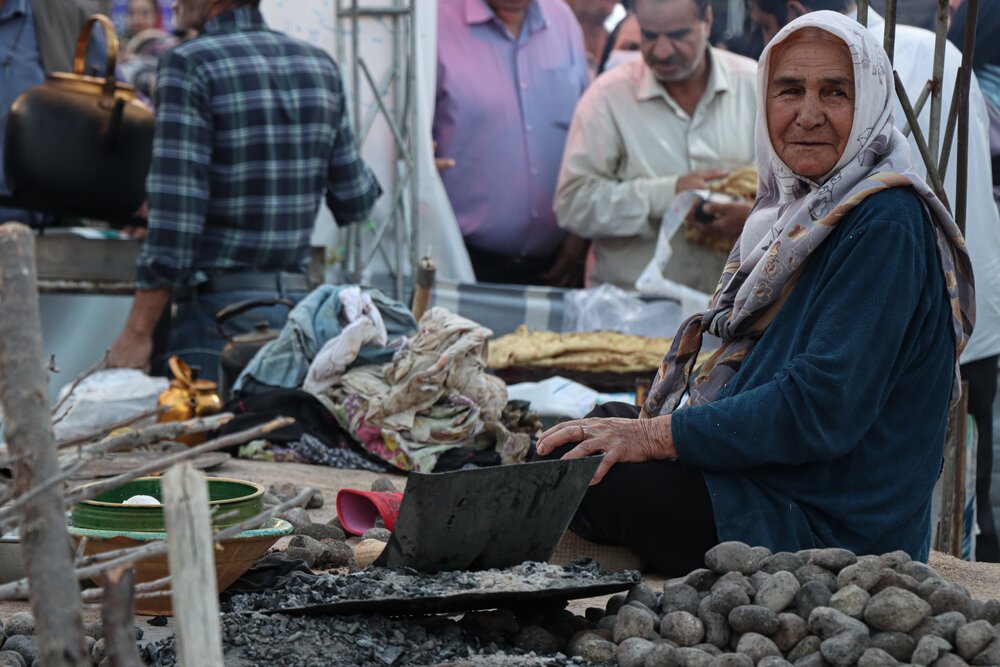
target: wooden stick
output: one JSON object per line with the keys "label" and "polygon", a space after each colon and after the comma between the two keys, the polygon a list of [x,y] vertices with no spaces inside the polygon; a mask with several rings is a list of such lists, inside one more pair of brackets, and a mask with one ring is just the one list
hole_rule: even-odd
{"label": "wooden stick", "polygon": [[[5,418],[5,432],[9,448],[18,459],[15,468],[15,490],[22,495],[39,481],[59,474],[58,458],[51,427],[36,280],[34,232],[26,226],[15,223],[0,224],[0,400]],[[40,662],[51,667],[88,667],[91,661],[86,649],[79,587],[73,577],[70,540],[65,527],[62,485],[55,485],[21,505],[20,518],[23,562],[32,587],[31,607],[36,623]]]}
{"label": "wooden stick", "polygon": [[[60,448],[71,447],[92,442],[86,449],[100,453],[112,452],[151,444],[165,440],[171,440],[179,436],[215,430],[233,418],[232,412],[225,412],[209,417],[201,417],[180,422],[170,422],[155,424],[117,435],[107,436],[97,442],[92,438],[82,442],[78,439],[59,444]],[[132,417],[132,423],[146,417],[150,417],[166,410],[167,405],[143,414],[139,419]],[[116,425],[106,433],[122,426]]]}
{"label": "wooden stick", "polygon": [[[172,580],[172,576],[168,576],[148,582],[140,583],[135,583],[132,588],[135,598],[148,594],[151,596],[159,596],[163,594],[163,590]],[[84,589],[81,594],[84,603],[98,603],[104,599],[104,587]]]}
{"label": "wooden stick", "polygon": [[[132,564],[167,552],[167,542],[158,540],[139,547],[119,550],[120,556],[110,561],[78,568],[73,571],[76,579],[83,580],[92,578],[111,568],[125,564]],[[294,507],[304,506],[316,491],[310,487],[305,489],[298,495],[291,499],[264,511],[256,516],[214,533],[213,540],[217,542],[233,537],[244,531],[261,526],[274,516]],[[29,594],[29,583],[27,578],[0,585],[0,599],[22,599]]]}
{"label": "wooden stick", "polygon": [[82,445],[94,441],[103,439],[110,433],[118,429],[130,426],[147,418],[152,417],[169,410],[169,406],[159,406],[153,409],[147,410],[104,427],[99,430],[74,438],[57,442],[57,448],[62,449]]}
{"label": "wooden stick", "polygon": [[[51,416],[55,416],[74,392],[85,379],[96,372],[105,368],[108,356],[107,350],[104,355],[100,360],[77,376],[73,381],[66,393],[62,396],[51,410]],[[62,417],[55,421],[61,421]]]}
{"label": "wooden stick", "polygon": [[174,576],[172,591],[172,603],[175,622],[177,663],[182,667],[223,667],[223,658],[211,523],[209,513],[209,498],[207,481],[202,473],[193,469],[188,461],[166,471],[161,482],[164,503],[164,515],[167,531],[169,569]]}
{"label": "wooden stick", "polygon": [[107,648],[107,653],[112,665],[116,667],[142,667],[143,663],[137,650],[135,633],[133,629],[135,610],[135,601],[133,591],[135,572],[132,568],[123,566],[107,571],[103,578],[104,597],[102,607],[102,626]]}

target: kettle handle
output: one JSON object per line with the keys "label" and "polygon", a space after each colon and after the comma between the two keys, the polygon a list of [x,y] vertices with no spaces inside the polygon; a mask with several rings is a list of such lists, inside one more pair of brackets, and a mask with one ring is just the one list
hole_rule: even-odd
{"label": "kettle handle", "polygon": [[79,75],[85,75],[86,59],[86,53],[90,37],[95,23],[101,23],[105,37],[107,49],[107,55],[104,90],[106,95],[112,95],[115,89],[115,65],[119,48],[119,42],[114,25],[107,16],[100,14],[92,14],[87,20],[81,29],[77,42],[74,61],[74,74]]}
{"label": "kettle handle", "polygon": [[295,306],[295,302],[285,298],[275,298],[271,299],[257,299],[238,302],[227,306],[219,310],[215,316],[216,321],[220,334],[224,337],[228,337],[222,330],[222,325],[229,319],[250,310],[261,307],[267,307],[279,305],[285,306],[290,310]]}

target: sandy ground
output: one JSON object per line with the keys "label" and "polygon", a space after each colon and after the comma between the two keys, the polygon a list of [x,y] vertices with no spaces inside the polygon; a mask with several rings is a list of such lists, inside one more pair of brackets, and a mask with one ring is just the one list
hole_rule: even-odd
{"label": "sandy ground", "polygon": [[[312,486],[324,496],[324,506],[309,512],[315,522],[325,522],[335,516],[335,499],[337,491],[343,488],[368,489],[372,481],[381,475],[363,471],[330,469],[326,467],[289,463],[270,463],[241,460],[234,460],[209,472],[213,475],[243,479],[267,485],[278,482],[290,482],[300,487]],[[966,586],[975,598],[982,600],[1000,599],[1000,564],[970,563],[933,551],[929,562],[944,578]],[[172,622],[164,627],[149,626],[147,617],[136,617],[136,624],[144,629],[144,642],[172,635]],[[27,601],[0,601],[0,617],[5,619],[15,612],[30,610]],[[572,601],[569,609],[581,614],[589,606],[604,606],[608,596]],[[661,588],[666,578],[652,574],[644,574],[644,580],[656,589]],[[97,606],[85,608],[85,620],[90,621],[101,617]],[[391,476],[400,490],[404,488],[406,480],[405,476]]]}

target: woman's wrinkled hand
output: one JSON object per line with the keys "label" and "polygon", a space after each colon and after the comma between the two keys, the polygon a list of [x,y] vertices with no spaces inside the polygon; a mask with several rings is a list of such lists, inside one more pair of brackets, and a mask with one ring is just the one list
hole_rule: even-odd
{"label": "woman's wrinkled hand", "polygon": [[575,459],[603,452],[604,456],[591,482],[591,486],[600,483],[611,467],[618,463],[635,463],[676,458],[676,453],[670,432],[670,415],[651,419],[608,418],[589,418],[561,423],[544,432],[536,444],[538,454],[544,456],[567,444],[579,443],[560,458],[564,459]]}

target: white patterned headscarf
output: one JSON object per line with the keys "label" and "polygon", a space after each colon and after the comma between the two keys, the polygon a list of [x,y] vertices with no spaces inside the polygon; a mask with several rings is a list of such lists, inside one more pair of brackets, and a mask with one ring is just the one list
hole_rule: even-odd
{"label": "white patterned headscarf", "polygon": [[[870,32],[842,14],[829,11],[810,12],[785,26],[763,51],[758,68],[758,108],[755,139],[759,178],[758,196],[744,230],[749,239],[736,242],[708,311],[689,318],[681,327],[664,359],[643,409],[644,417],[671,413],[687,391],[690,406],[710,402],[739,369],[740,365],[785,302],[809,257],[852,209],[868,196],[891,187],[910,187],[922,200],[934,226],[941,265],[951,304],[956,348],[954,400],[961,394],[957,360],[970,335],[975,320],[972,272],[964,240],[949,211],[913,169],[908,142],[894,126],[891,113],[895,103],[892,67],[887,55]],[[766,103],[771,51],[796,31],[814,27],[832,34],[847,45],[853,61],[855,85],[855,113],[849,141],[835,168],[816,182],[796,174],[776,155],[767,130]],[[724,340],[721,348],[699,368],[694,365],[706,331]]]}

